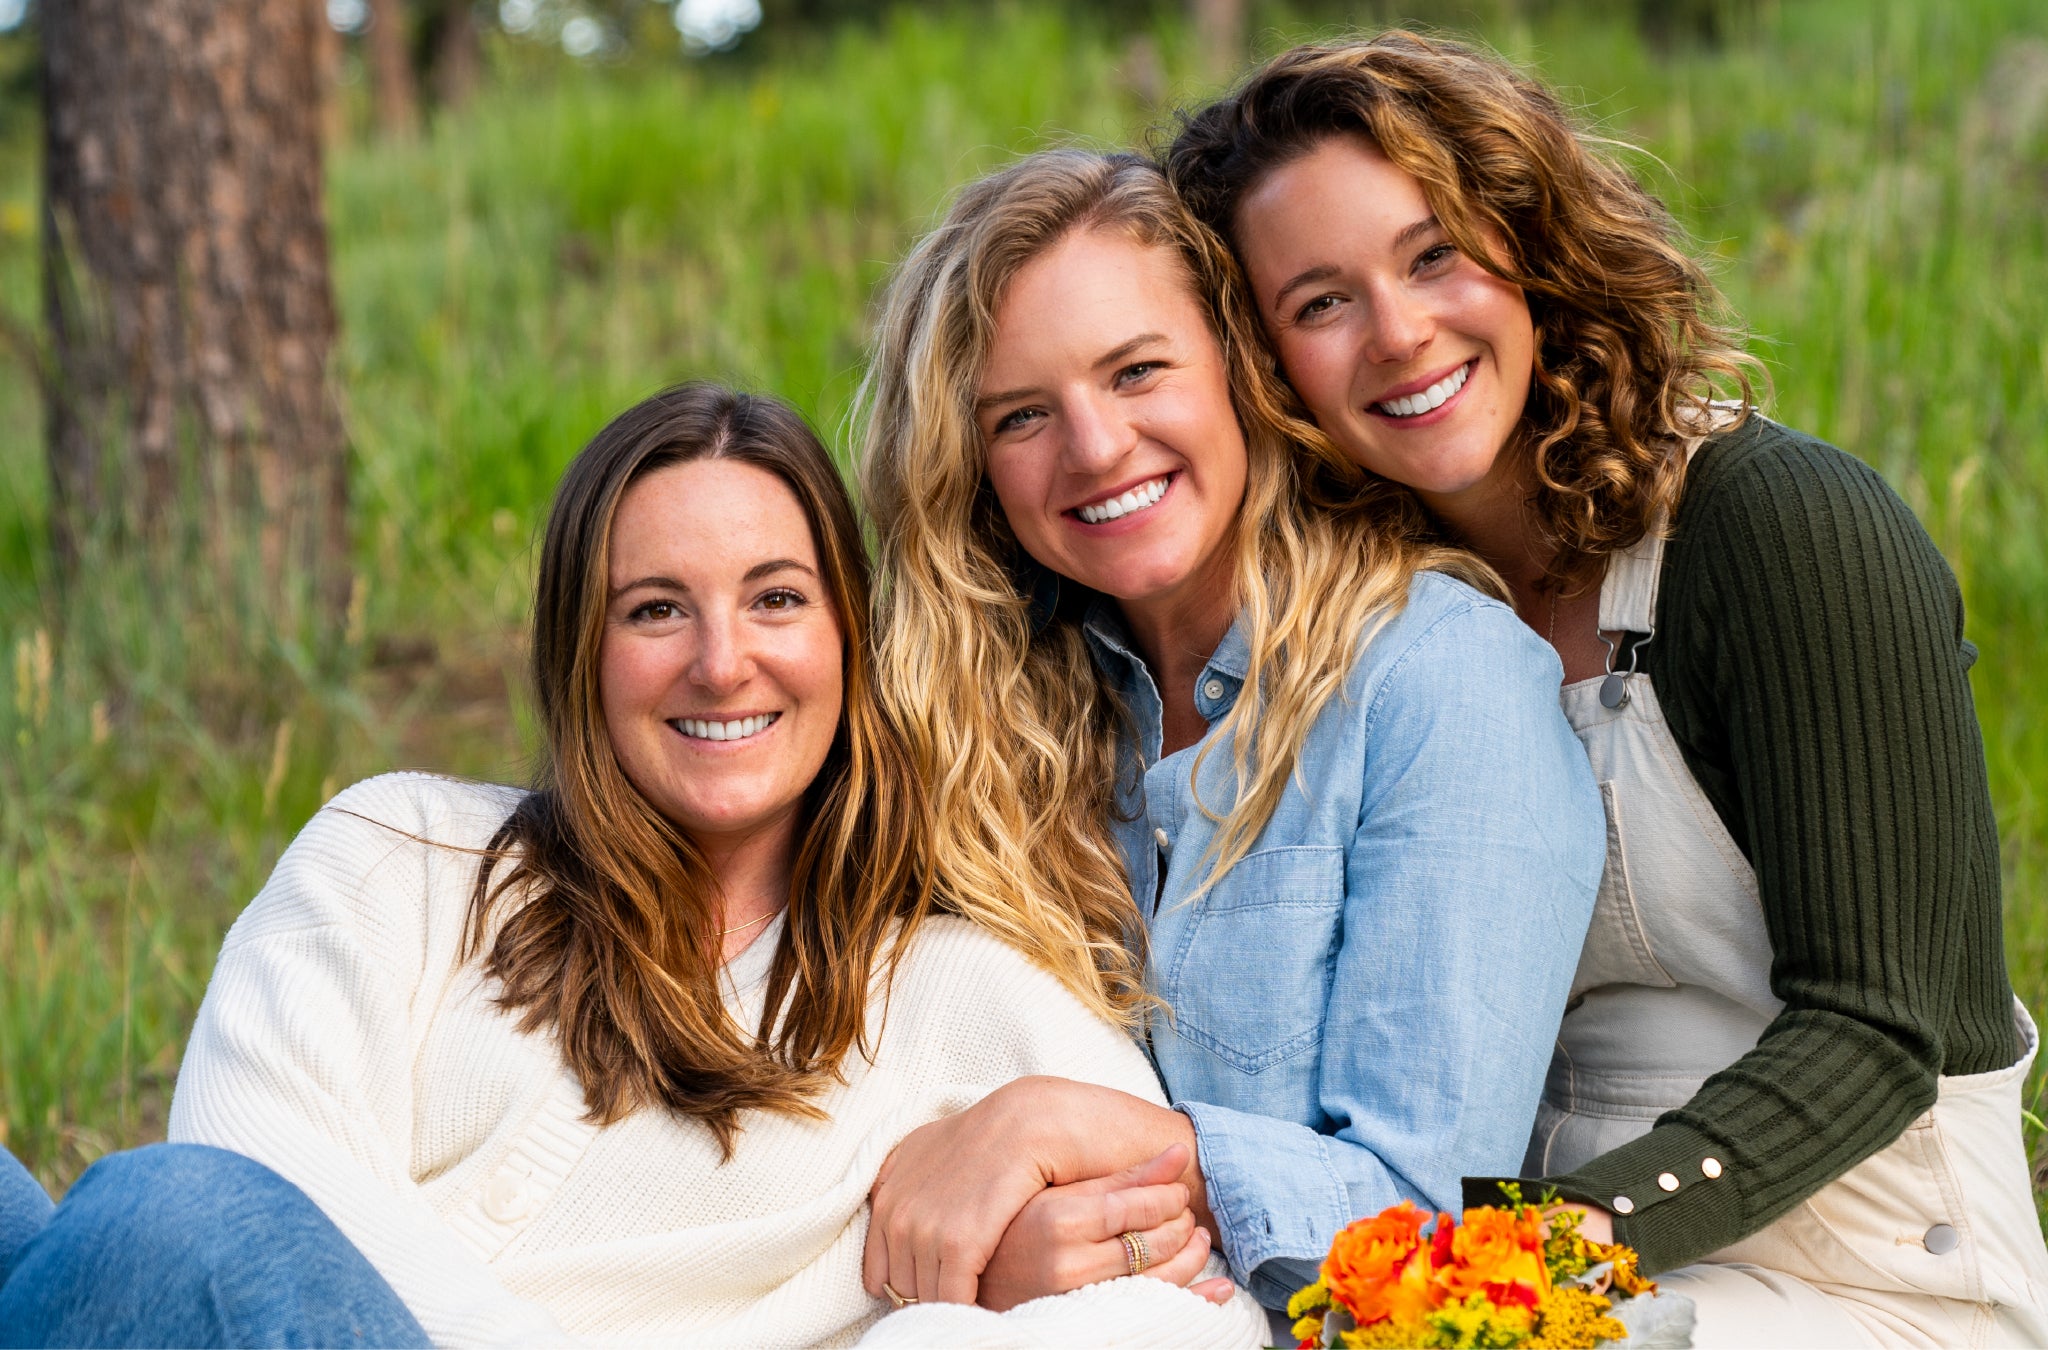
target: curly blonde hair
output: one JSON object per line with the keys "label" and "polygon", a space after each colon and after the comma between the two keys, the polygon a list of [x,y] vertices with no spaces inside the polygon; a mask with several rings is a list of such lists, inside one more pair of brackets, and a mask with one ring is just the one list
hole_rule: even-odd
{"label": "curly blonde hair", "polygon": [[1264,356],[1241,275],[1224,242],[1185,210],[1156,166],[1139,156],[1068,149],[1037,153],[966,187],[891,278],[857,412],[861,486],[878,538],[878,670],[882,693],[926,784],[933,824],[928,865],[944,904],[979,921],[1048,968],[1102,1015],[1130,1024],[1145,1002],[1143,929],[1111,831],[1125,713],[1088,652],[1076,606],[1034,607],[1027,561],[990,488],[974,404],[1006,288],[1024,265],[1079,229],[1107,229],[1178,259],[1219,343],[1247,449],[1247,484],[1234,563],[1234,587],[1250,649],[1248,679],[1214,746],[1228,740],[1236,772],[1234,801],[1222,805],[1208,885],[1244,856],[1280,800],[1305,735],[1376,625],[1399,610],[1416,569],[1437,567],[1498,593],[1498,583],[1476,558],[1430,543],[1428,516],[1408,490],[1367,478],[1339,457],[1302,455],[1296,444],[1317,431],[1289,411],[1288,394]]}
{"label": "curly blonde hair", "polygon": [[1394,30],[1367,41],[1299,46],[1271,60],[1235,92],[1186,117],[1161,161],[1177,193],[1206,224],[1229,238],[1239,203],[1271,172],[1336,134],[1363,134],[1395,165],[1416,178],[1443,228],[1466,256],[1528,294],[1536,340],[1534,379],[1519,438],[1532,465],[1535,515],[1553,553],[1547,579],[1570,594],[1598,583],[1609,555],[1635,543],[1677,504],[1683,485],[1686,443],[1725,419],[1711,405],[1718,393],[1735,393],[1745,416],[1763,379],[1762,365],[1743,351],[1710,278],[1683,246],[1670,214],[1627,169],[1602,151],[1616,146],[1584,131],[1553,91],[1496,56],[1450,41]]}

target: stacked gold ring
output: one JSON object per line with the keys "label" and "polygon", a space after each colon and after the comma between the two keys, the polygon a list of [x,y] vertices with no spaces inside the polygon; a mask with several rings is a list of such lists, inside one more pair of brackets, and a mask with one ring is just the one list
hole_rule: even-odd
{"label": "stacked gold ring", "polygon": [[1127,1230],[1118,1236],[1125,1249],[1129,1275],[1134,1277],[1143,1274],[1152,1262],[1148,1244],[1142,1233]]}

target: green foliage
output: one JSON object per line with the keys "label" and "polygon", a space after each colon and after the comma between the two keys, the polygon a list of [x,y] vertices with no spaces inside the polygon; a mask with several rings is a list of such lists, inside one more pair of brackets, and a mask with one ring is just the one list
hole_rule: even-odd
{"label": "green foliage", "polygon": [[[332,160],[330,207],[343,334],[336,379],[355,452],[360,601],[348,640],[314,653],[241,621],[216,584],[164,586],[136,573],[99,574],[60,612],[47,574],[33,346],[37,310],[33,131],[0,127],[0,663],[0,1123],[9,1146],[58,1186],[103,1151],[159,1134],[169,1081],[220,936],[294,830],[335,785],[392,765],[518,778],[532,746],[519,669],[531,545],[559,469],[608,415],[665,383],[703,373],[787,394],[835,439],[855,384],[872,287],[955,185],[1013,152],[1060,138],[1122,143],[1167,117],[1150,99],[1193,97],[1172,5],[1144,39],[1028,7],[897,14],[735,62],[649,61],[586,71],[499,50],[499,78],[472,106],[411,146],[347,145]],[[1710,257],[1776,375],[1776,415],[1869,458],[1901,489],[1957,569],[1983,659],[1973,673],[2004,845],[2009,968],[2029,1005],[2048,1011],[2048,703],[2033,676],[2048,664],[2048,275],[2048,14],[2031,0],[1760,0],[1715,8],[1714,42],[1644,38],[1632,5],[1497,0],[1461,8],[1375,3],[1369,13],[1466,28],[1560,83],[1637,156]],[[1266,14],[1261,49],[1329,29],[1318,8],[1311,23]]]}

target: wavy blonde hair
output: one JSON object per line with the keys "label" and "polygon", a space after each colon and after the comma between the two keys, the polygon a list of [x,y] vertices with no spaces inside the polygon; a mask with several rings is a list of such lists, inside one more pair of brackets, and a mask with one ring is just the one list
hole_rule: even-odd
{"label": "wavy blonde hair", "polygon": [[1247,683],[1221,730],[1235,764],[1235,799],[1210,811],[1221,822],[1205,886],[1245,855],[1284,793],[1305,736],[1375,626],[1397,611],[1418,568],[1440,568],[1499,594],[1499,582],[1472,557],[1430,543],[1428,516],[1408,491],[1364,476],[1340,457],[1302,455],[1296,442],[1320,440],[1265,359],[1241,275],[1226,245],[1178,202],[1158,168],[1139,156],[1065,149],[1034,154],[965,188],[890,279],[857,412],[860,481],[878,541],[878,670],[882,693],[926,784],[932,815],[931,878],[946,902],[1025,951],[1103,1015],[1130,1024],[1145,1002],[1143,929],[1111,831],[1125,711],[1091,659],[1074,605],[1034,609],[1026,559],[989,486],[974,404],[1006,288],[1024,265],[1079,229],[1111,230],[1177,258],[1220,346],[1247,448],[1248,473],[1233,581],[1251,652]]}
{"label": "wavy blonde hair", "polygon": [[1534,514],[1553,552],[1548,578],[1570,594],[1598,583],[1609,555],[1635,543],[1679,502],[1690,440],[1731,420],[1710,404],[1720,390],[1737,393],[1744,416],[1765,380],[1762,365],[1741,350],[1739,330],[1718,317],[1722,300],[1662,204],[1605,151],[1618,145],[1585,132],[1554,92],[1497,56],[1448,40],[1392,30],[1368,41],[1299,46],[1272,59],[1238,90],[1186,118],[1162,161],[1177,192],[1209,227],[1229,236],[1239,203],[1266,175],[1334,135],[1360,133],[1417,182],[1445,231],[1466,256],[1528,294],[1536,338],[1535,371],[1518,441],[1532,466]]}

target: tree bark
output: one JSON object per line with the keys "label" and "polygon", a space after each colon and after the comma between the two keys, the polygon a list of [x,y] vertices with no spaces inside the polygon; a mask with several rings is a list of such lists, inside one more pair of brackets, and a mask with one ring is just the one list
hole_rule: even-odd
{"label": "tree bark", "polygon": [[1193,0],[1193,13],[1198,53],[1203,76],[1212,81],[1222,82],[1233,77],[1246,57],[1246,0]]}
{"label": "tree bark", "polygon": [[346,601],[348,552],[345,436],[326,379],[335,326],[324,209],[319,55],[325,12],[315,0],[68,0],[41,8],[45,114],[44,301],[51,342],[45,434],[53,487],[53,531],[60,559],[77,562],[81,542],[104,526],[131,540],[201,539],[224,559],[249,544],[272,583],[309,575],[329,602]]}
{"label": "tree bark", "polygon": [[462,108],[474,93],[481,79],[483,57],[480,33],[476,22],[472,0],[443,0],[435,16],[432,61],[433,92],[440,108],[451,110]]}
{"label": "tree bark", "polygon": [[372,90],[378,128],[385,135],[400,138],[411,137],[419,128],[420,116],[418,84],[412,60],[403,0],[369,0],[370,21],[364,35],[368,51]]}

